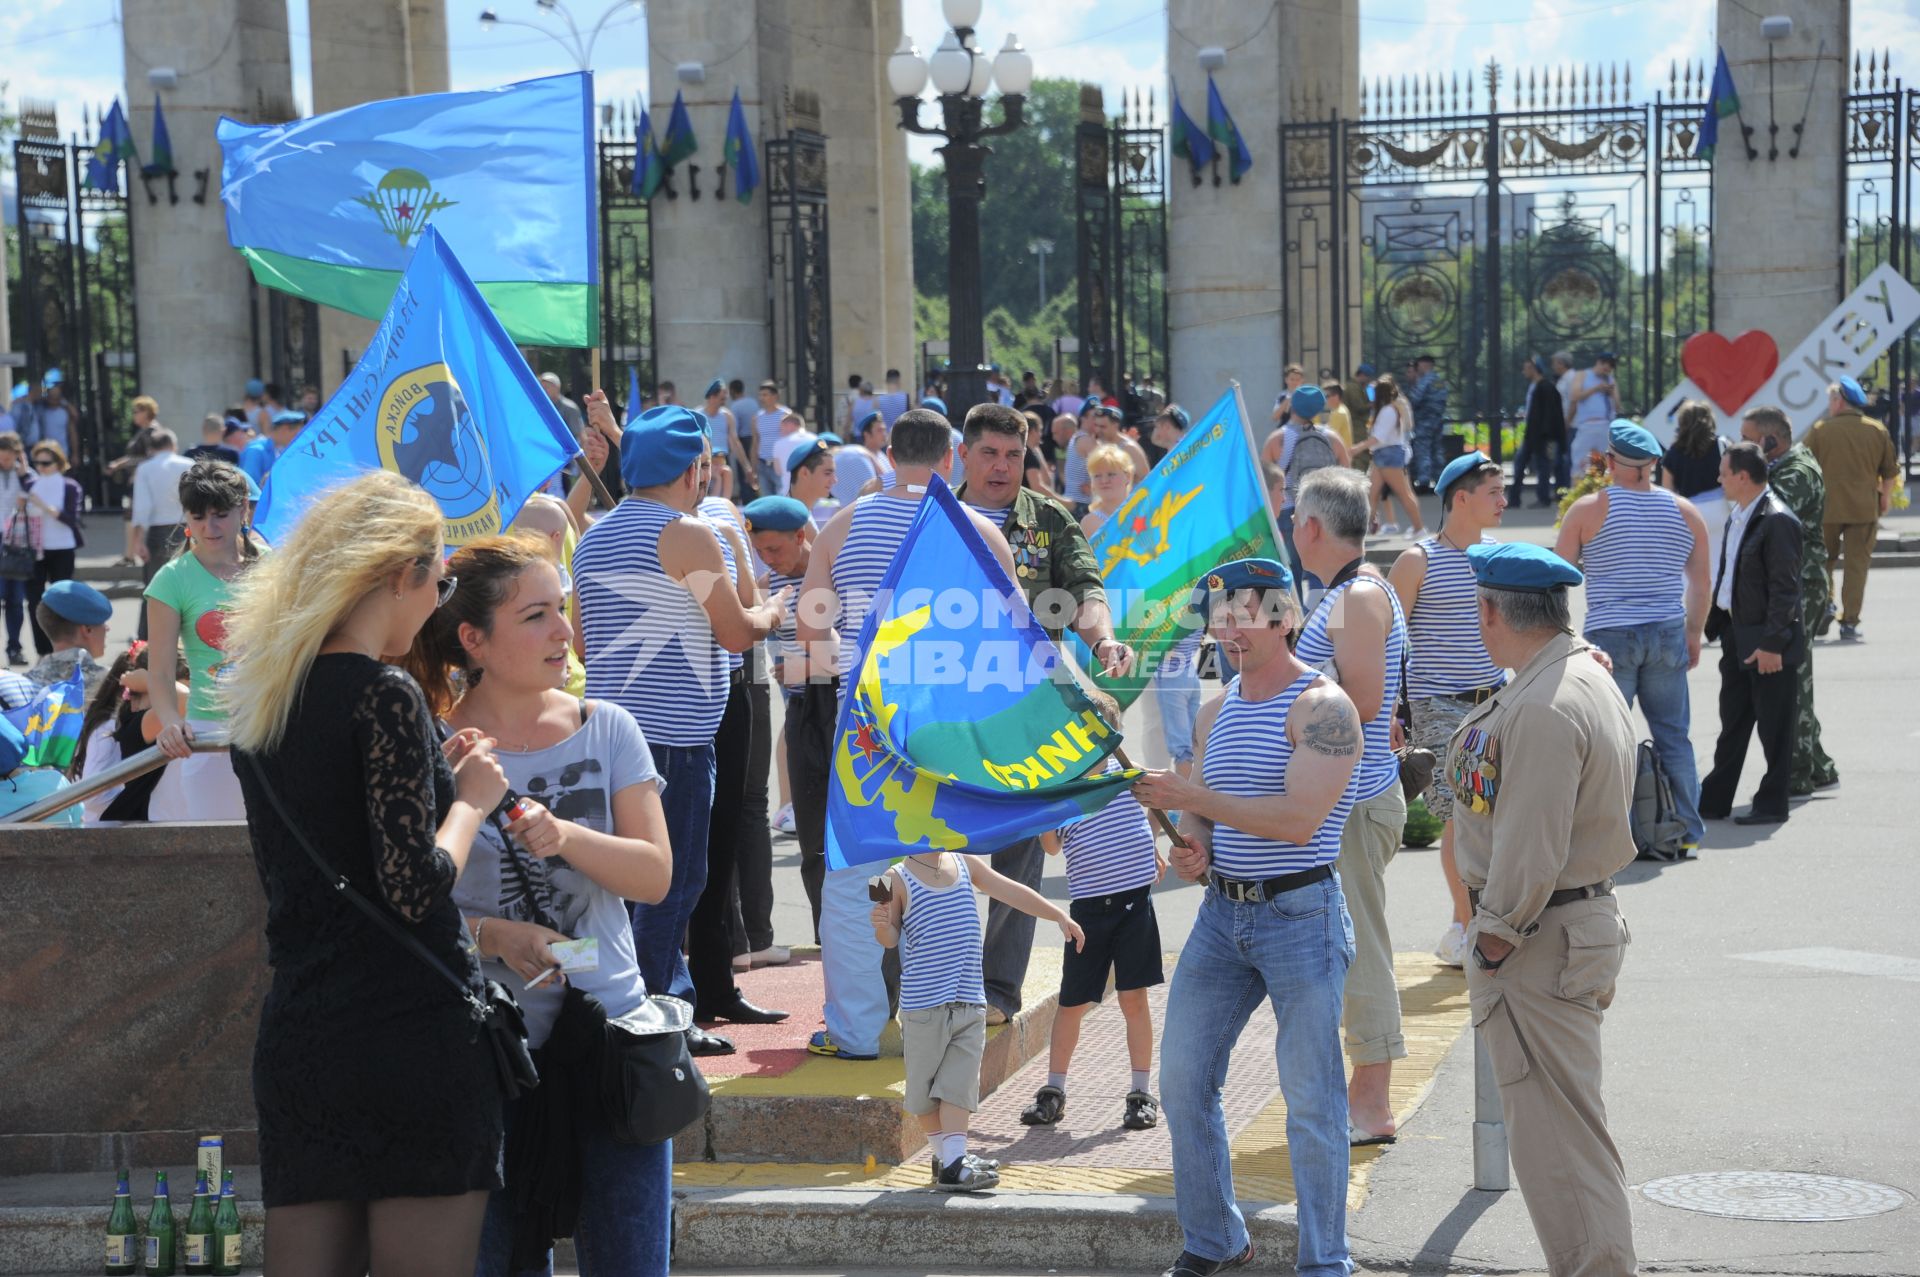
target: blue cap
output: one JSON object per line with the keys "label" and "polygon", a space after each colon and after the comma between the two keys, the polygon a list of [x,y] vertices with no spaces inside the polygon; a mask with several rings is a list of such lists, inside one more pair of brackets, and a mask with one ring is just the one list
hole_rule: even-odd
{"label": "blue cap", "polygon": [[1596,362],[1604,361],[1612,364],[1617,363],[1617,357],[1614,352],[1608,351],[1603,351],[1598,353],[1595,357]]}
{"label": "blue cap", "polygon": [[795,450],[788,458],[787,467],[790,475],[797,472],[803,465],[816,455],[842,446],[842,441],[834,433],[827,433]]}
{"label": "blue cap", "polygon": [[263,397],[265,389],[264,382],[258,378],[250,378],[245,385],[245,396],[257,398]]}
{"label": "blue cap", "polygon": [[705,447],[708,433],[705,417],[683,405],[661,405],[647,410],[627,425],[622,432],[620,450],[620,471],[623,481],[631,488],[652,487],[672,482],[698,461]]}
{"label": "blue cap", "polygon": [[943,416],[947,414],[947,406],[941,398],[933,396],[926,396],[919,402],[918,407],[932,410],[939,413]]}
{"label": "blue cap", "polygon": [[1435,488],[1444,513],[1447,506],[1449,490],[1455,482],[1486,467],[1498,468],[1485,453],[1477,450],[1462,455],[1449,462],[1440,475]]}
{"label": "blue cap", "polygon": [[1612,422],[1609,429],[1609,451],[1628,461],[1640,461],[1653,459],[1661,456],[1662,450],[1656,437],[1644,427],[1628,419],[1620,418]]}
{"label": "blue cap", "polygon": [[1850,376],[1842,376],[1836,380],[1840,395],[1845,402],[1854,408],[1866,408],[1868,400],[1865,391],[1857,380]]}
{"label": "blue cap", "polygon": [[271,417],[271,425],[276,426],[305,424],[307,418],[305,414],[297,410],[284,409]]}
{"label": "blue cap", "polygon": [[0,776],[4,776],[17,768],[26,751],[26,743],[23,733],[8,719],[0,716]]}
{"label": "blue cap", "polygon": [[1191,426],[1190,415],[1180,406],[1176,404],[1163,407],[1161,414],[1170,419],[1181,432],[1185,433]]}
{"label": "blue cap", "polygon": [[1291,412],[1295,415],[1310,419],[1325,411],[1326,401],[1324,393],[1318,386],[1304,384],[1293,390],[1290,405]]}
{"label": "blue cap", "polygon": [[12,389],[12,398],[19,399],[27,397],[30,392],[30,387],[28,383],[23,381],[14,385]]}
{"label": "blue cap", "polygon": [[42,602],[57,615],[74,624],[94,626],[106,624],[112,615],[112,605],[106,596],[92,586],[81,581],[69,579],[49,585],[42,596]]}
{"label": "blue cap", "polygon": [[1083,415],[1102,415],[1110,417],[1117,421],[1125,419],[1119,408],[1096,399],[1089,398],[1083,406]]}
{"label": "blue cap", "polygon": [[724,394],[724,384],[721,379],[715,378],[708,385],[704,393],[706,397]]}
{"label": "blue cap", "polygon": [[871,410],[862,414],[855,423],[852,432],[855,438],[860,437],[871,422],[883,419],[883,414],[876,410]]}
{"label": "blue cap", "polygon": [[750,532],[768,531],[789,532],[805,527],[810,518],[810,512],[804,503],[789,496],[767,496],[758,498],[746,505],[742,512]]}
{"label": "blue cap", "polygon": [[1504,542],[1469,546],[1466,554],[1478,584],[1489,588],[1526,593],[1545,593],[1582,583],[1583,576],[1580,570],[1546,547],[1528,542]]}
{"label": "blue cap", "polygon": [[1221,563],[1195,584],[1190,602],[1191,609],[1205,619],[1210,613],[1213,594],[1251,588],[1277,588],[1292,590],[1293,578],[1287,567],[1276,560],[1263,558],[1246,558]]}
{"label": "blue cap", "polygon": [[59,368],[50,368],[44,375],[42,383],[43,387],[49,387],[62,384],[64,380],[63,374]]}
{"label": "blue cap", "polygon": [[1376,375],[1377,371],[1375,365],[1369,362],[1362,362],[1357,366],[1356,371],[1360,376],[1372,377]]}

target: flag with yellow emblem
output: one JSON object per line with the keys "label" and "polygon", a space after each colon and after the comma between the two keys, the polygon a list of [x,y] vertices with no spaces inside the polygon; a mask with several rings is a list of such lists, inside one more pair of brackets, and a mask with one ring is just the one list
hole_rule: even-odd
{"label": "flag with yellow emblem", "polygon": [[826,856],[835,869],[939,849],[981,855],[1079,819],[1101,808],[1141,773],[1129,770],[1098,774],[1121,738],[1083,691],[946,484],[937,475],[881,586],[858,641],[861,657],[839,711],[828,800]]}
{"label": "flag with yellow emblem", "polygon": [[7,712],[6,716],[24,737],[24,753],[18,765],[24,767],[48,767],[63,770],[69,767],[78,749],[87,698],[83,674],[77,663],[73,674],[64,680],[46,685],[26,707]]}

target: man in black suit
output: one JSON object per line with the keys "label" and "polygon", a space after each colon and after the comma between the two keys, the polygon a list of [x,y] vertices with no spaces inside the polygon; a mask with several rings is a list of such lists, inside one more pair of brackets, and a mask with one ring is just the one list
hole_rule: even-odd
{"label": "man in black suit", "polygon": [[1712,771],[1701,782],[1700,811],[1708,819],[1727,819],[1747,753],[1749,738],[1757,728],[1767,767],[1748,812],[1734,819],[1740,825],[1776,824],[1787,821],[1792,745],[1799,683],[1792,671],[1807,655],[1807,642],[1801,609],[1800,564],[1804,531],[1796,518],[1768,489],[1766,461],[1756,444],[1733,443],[1723,454],[1720,479],[1731,510],[1716,572],[1712,607],[1706,625],[1706,638],[1721,640],[1719,713],[1721,722]]}

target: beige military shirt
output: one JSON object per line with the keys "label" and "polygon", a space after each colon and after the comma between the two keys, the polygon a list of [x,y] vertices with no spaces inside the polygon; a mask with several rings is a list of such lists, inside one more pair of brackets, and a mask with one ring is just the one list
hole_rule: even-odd
{"label": "beige military shirt", "polygon": [[1570,635],[1556,636],[1501,690],[1467,716],[1451,740],[1443,765],[1454,791],[1455,858],[1463,882],[1481,893],[1475,920],[1480,933],[1523,944],[1554,890],[1598,884],[1633,860],[1636,852],[1629,829],[1629,808],[1635,770],[1636,738],[1626,705],[1611,676],[1589,655],[1593,645]]}

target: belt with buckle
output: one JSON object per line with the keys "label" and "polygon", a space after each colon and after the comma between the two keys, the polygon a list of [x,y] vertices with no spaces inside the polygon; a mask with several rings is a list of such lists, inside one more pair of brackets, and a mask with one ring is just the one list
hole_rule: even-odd
{"label": "belt with buckle", "polygon": [[1333,877],[1333,865],[1329,863],[1294,873],[1266,880],[1237,880],[1214,874],[1209,875],[1210,884],[1226,898],[1237,903],[1256,903],[1270,900],[1279,895]]}
{"label": "belt with buckle", "polygon": [[1457,693],[1446,694],[1448,698],[1472,705],[1478,705],[1493,697],[1505,684],[1501,683]]}
{"label": "belt with buckle", "polygon": [[[1556,890],[1549,897],[1544,908],[1552,908],[1587,899],[1613,895],[1614,885],[1609,879],[1589,886]],[[1471,907],[1477,911],[1481,894],[1481,889],[1467,888]]]}

